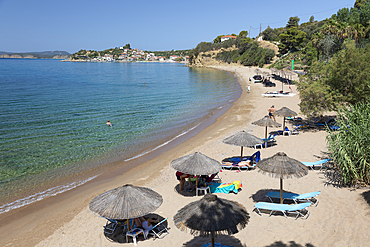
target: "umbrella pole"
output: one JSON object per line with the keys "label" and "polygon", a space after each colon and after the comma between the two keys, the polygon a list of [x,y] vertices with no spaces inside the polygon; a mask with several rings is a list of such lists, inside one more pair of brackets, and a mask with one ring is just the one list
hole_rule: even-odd
{"label": "umbrella pole", "polygon": [[240,163],[242,161],[243,153],[243,146],[241,146],[241,158]]}
{"label": "umbrella pole", "polygon": [[267,127],[266,125],[265,132],[265,148],[267,148]]}
{"label": "umbrella pole", "polygon": [[128,232],[130,230],[129,221],[129,219],[127,219],[127,226]]}
{"label": "umbrella pole", "polygon": [[284,179],[280,178],[280,203],[283,204],[283,180]]}
{"label": "umbrella pole", "polygon": [[198,176],[196,175],[195,174],[196,178],[196,190],[198,187]]}
{"label": "umbrella pole", "polygon": [[285,129],[285,117],[283,117],[283,132]]}
{"label": "umbrella pole", "polygon": [[214,240],[214,232],[211,232],[211,246],[214,247],[215,246],[214,243],[215,245]]}

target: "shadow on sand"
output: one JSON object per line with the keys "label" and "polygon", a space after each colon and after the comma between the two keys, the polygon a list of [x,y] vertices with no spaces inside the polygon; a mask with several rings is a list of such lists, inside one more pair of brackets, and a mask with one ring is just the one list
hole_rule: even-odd
{"label": "shadow on sand", "polygon": [[[132,243],[133,241],[131,237],[129,237],[128,242],[126,240],[126,236],[127,228],[123,225],[121,225],[116,228],[112,234],[107,234],[109,233],[104,232],[105,237],[111,242],[119,243]],[[153,237],[155,236],[150,235],[149,234],[148,239],[145,239],[143,234],[141,234],[137,236],[137,242],[144,241],[151,241],[156,240],[156,238]],[[147,218],[153,218],[151,217],[157,218],[158,216],[158,220],[161,221],[166,218],[164,218],[156,214],[151,213],[145,216]],[[166,220],[163,224],[165,225],[167,229],[171,229],[168,227],[168,223]],[[161,240],[157,239],[157,242]],[[112,222],[110,225],[113,224]]]}
{"label": "shadow on sand", "polygon": [[[215,243],[219,243],[226,246],[242,247],[246,247],[248,245],[243,245],[238,239],[232,236],[226,235],[220,235],[216,237],[215,238]],[[211,238],[207,238],[198,236],[196,237],[195,237],[191,240],[183,244],[183,247],[197,247],[202,246],[207,243],[209,243],[211,242]]]}
{"label": "shadow on sand", "polygon": [[270,245],[266,245],[266,247],[314,247],[314,245],[308,243],[303,245],[295,243],[295,241],[290,241],[290,242],[286,244],[280,241],[277,241]]}
{"label": "shadow on sand", "polygon": [[369,190],[367,191],[366,191],[361,194],[365,200],[368,204],[370,207],[370,190]]}

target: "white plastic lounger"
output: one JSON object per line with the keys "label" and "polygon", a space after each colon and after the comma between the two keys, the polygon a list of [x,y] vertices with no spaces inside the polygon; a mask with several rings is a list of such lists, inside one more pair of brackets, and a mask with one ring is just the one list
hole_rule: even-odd
{"label": "white plastic lounger", "polygon": [[[286,218],[288,218],[288,214],[295,214],[296,216],[295,220],[300,216],[301,216],[306,219],[307,219],[309,215],[309,211],[305,208],[310,207],[311,203],[307,203],[293,204],[292,205],[286,204],[281,204],[265,202],[257,202],[254,207],[260,216],[263,216],[261,212],[261,210],[265,210],[270,211],[269,218],[275,211],[280,212],[282,212]],[[305,211],[305,214],[302,212]]]}
{"label": "white plastic lounger", "polygon": [[[307,193],[303,194],[289,193],[283,193],[283,201],[286,200],[293,200],[296,204],[302,202],[306,202],[317,206],[319,202],[315,197],[321,193],[320,191],[316,191],[316,192]],[[265,195],[271,200],[272,203],[273,201],[273,199],[280,199],[280,192],[269,192]]]}
{"label": "white plastic lounger", "polygon": [[315,171],[315,167],[319,167],[321,168],[317,171],[321,171],[324,166],[325,168],[325,165],[324,164],[328,162],[331,159],[322,159],[324,160],[320,160],[315,162],[300,162],[302,163],[306,166],[310,168],[311,170]]}
{"label": "white plastic lounger", "polygon": [[243,170],[247,170],[252,169],[256,167],[256,164],[254,164],[250,167],[246,166],[240,166],[236,164],[230,165],[224,165],[223,163],[222,168],[223,169],[231,169],[235,168],[240,170],[239,171]]}
{"label": "white plastic lounger", "polygon": [[153,235],[153,236],[158,238],[160,239],[164,237],[169,234],[169,230],[167,228],[164,224],[165,220],[166,222],[168,218],[165,218],[154,226],[149,230],[149,235]]}

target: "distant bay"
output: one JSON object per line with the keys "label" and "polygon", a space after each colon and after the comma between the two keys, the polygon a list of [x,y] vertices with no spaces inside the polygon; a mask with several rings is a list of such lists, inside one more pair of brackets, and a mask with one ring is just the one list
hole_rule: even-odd
{"label": "distant bay", "polygon": [[[235,99],[240,89],[237,78],[230,73],[206,68],[188,68],[182,64],[166,63],[63,63],[58,60],[20,59],[0,59],[0,138],[0,213],[31,203],[76,187],[98,176],[102,168],[120,160],[132,160],[170,142],[170,141],[196,127],[206,118]],[[113,123],[112,127],[106,126],[107,119]],[[66,183],[69,177],[79,177]]]}

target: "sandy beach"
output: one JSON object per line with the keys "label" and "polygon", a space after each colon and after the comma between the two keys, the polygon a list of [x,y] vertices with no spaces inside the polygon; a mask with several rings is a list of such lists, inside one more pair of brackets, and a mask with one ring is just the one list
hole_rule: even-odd
{"label": "sandy beach", "polygon": [[[223,144],[222,139],[243,130],[263,139],[265,128],[250,124],[268,114],[267,109],[274,105],[277,110],[285,106],[296,112],[302,117],[299,110],[299,95],[283,98],[264,98],[260,95],[267,91],[281,90],[281,82],[276,81],[276,88],[265,88],[259,83],[250,83],[248,79],[254,75],[255,68],[241,67],[216,67],[237,74],[243,90],[242,95],[232,107],[212,124],[190,139],[161,154],[113,179],[107,174],[97,182],[91,182],[88,186],[65,193],[59,197],[58,201],[45,199],[43,203],[30,205],[25,209],[15,211],[0,221],[0,246],[133,246],[133,243],[119,243],[110,241],[104,234],[103,228],[107,220],[94,216],[88,207],[89,202],[96,196],[111,189],[127,184],[151,188],[163,196],[163,203],[154,213],[168,220],[169,234],[162,239],[147,239],[139,238],[138,246],[201,246],[205,243],[210,242],[209,238],[192,236],[189,231],[183,232],[175,227],[173,217],[179,209],[189,203],[200,199],[200,197],[182,195],[178,190],[178,181],[175,176],[175,171],[170,166],[171,160],[196,152],[200,152],[221,162],[224,158],[240,155],[240,147]],[[236,201],[245,206],[251,218],[246,228],[231,236],[220,236],[214,240],[225,245],[238,246],[367,246],[370,241],[370,206],[362,195],[370,189],[341,188],[330,175],[334,173],[330,170],[321,172],[310,171],[308,175],[299,179],[293,178],[284,180],[284,190],[301,194],[316,191],[322,191],[318,197],[319,205],[308,208],[310,215],[307,220],[302,219],[292,220],[279,215],[263,218],[253,211],[254,204],[259,201],[266,201],[265,195],[267,191],[279,190],[279,180],[256,170],[238,172],[225,170],[219,173],[223,182],[243,181],[242,190],[237,194],[217,194],[218,197]],[[278,152],[285,152],[289,157],[302,161],[316,161],[327,157],[326,130],[305,130],[296,135],[275,137],[277,145],[261,150],[261,159],[269,157]],[[244,148],[244,155],[251,155],[256,151],[251,148]],[[247,93],[247,85],[251,85],[251,92]],[[276,117],[277,122],[282,123],[282,117]],[[298,94],[296,87],[292,85],[293,92]],[[269,128],[268,131],[277,131],[277,128]],[[288,86],[283,87],[288,91]],[[293,127],[288,123],[288,128]]]}

